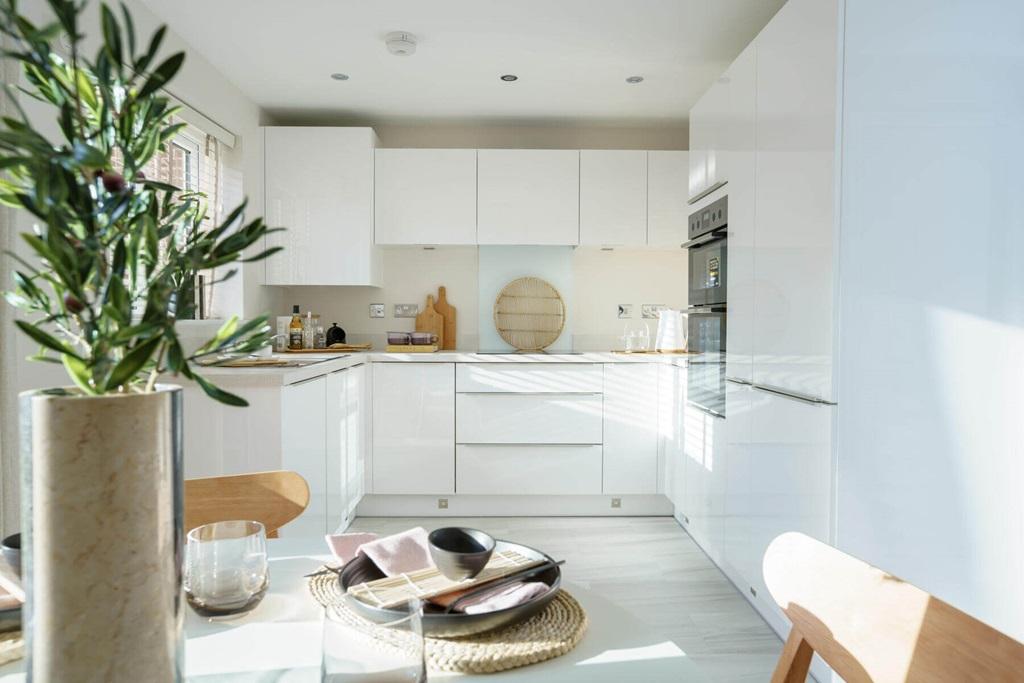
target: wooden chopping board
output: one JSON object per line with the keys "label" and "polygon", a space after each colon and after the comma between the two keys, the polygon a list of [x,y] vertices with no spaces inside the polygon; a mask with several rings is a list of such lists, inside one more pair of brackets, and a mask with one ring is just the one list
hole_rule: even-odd
{"label": "wooden chopping board", "polygon": [[420,332],[428,332],[437,336],[437,344],[438,348],[447,348],[444,346],[445,338],[445,319],[436,309],[433,295],[428,295],[424,310],[416,316],[415,325],[415,331]]}
{"label": "wooden chopping board", "polygon": [[438,292],[438,298],[434,306],[435,310],[443,316],[444,320],[444,341],[443,345],[438,345],[444,350],[455,350],[457,342],[457,327],[456,316],[457,312],[455,307],[448,303],[446,296],[446,286],[440,286]]}

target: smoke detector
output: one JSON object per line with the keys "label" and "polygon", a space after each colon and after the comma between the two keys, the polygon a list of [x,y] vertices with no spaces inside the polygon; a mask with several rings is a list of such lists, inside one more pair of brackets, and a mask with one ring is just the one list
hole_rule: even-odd
{"label": "smoke detector", "polygon": [[399,56],[409,56],[415,53],[416,49],[416,36],[410,33],[403,31],[397,31],[389,33],[385,37],[385,43],[389,52],[394,55]]}

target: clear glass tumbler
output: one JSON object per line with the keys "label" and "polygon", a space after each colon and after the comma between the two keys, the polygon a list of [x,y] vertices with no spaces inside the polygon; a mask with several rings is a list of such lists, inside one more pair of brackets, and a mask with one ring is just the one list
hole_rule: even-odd
{"label": "clear glass tumbler", "polygon": [[387,630],[374,635],[353,627],[335,607],[325,607],[323,622],[321,681],[325,683],[426,683],[426,671],[422,625],[422,603],[414,600],[404,606],[396,608],[404,615],[392,622],[380,624]]}
{"label": "clear glass tumbler", "polygon": [[268,569],[265,528],[259,521],[226,521],[204,525],[191,530],[187,536],[184,582],[187,601],[198,615],[212,619],[234,618],[252,610],[261,602],[268,588]]}

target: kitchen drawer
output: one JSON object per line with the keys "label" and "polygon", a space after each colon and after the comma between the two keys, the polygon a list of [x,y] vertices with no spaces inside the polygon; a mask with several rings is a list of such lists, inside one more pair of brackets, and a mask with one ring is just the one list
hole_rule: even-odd
{"label": "kitchen drawer", "polygon": [[600,494],[602,478],[602,447],[598,445],[460,445],[456,447],[457,494],[523,495]]}
{"label": "kitchen drawer", "polygon": [[550,395],[526,394],[456,394],[456,443],[513,444],[602,444],[602,396],[598,394],[572,394]]}
{"label": "kitchen drawer", "polygon": [[536,363],[459,363],[456,369],[456,392],[494,393],[601,393],[603,387],[602,366],[597,364]]}

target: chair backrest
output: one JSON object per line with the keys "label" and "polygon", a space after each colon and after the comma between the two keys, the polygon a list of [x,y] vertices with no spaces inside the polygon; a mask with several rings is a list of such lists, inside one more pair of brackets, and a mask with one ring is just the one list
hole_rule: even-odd
{"label": "chair backrest", "polygon": [[185,480],[184,514],[186,531],[208,523],[233,520],[253,520],[261,522],[265,526],[268,538],[277,537],[277,529],[298,517],[309,504],[309,487],[304,478],[294,471],[271,471],[249,474],[220,476]]}
{"label": "chair backrest", "polygon": [[848,683],[947,683],[1024,681],[1024,645],[911,584],[803,534],[789,533],[777,537],[767,549],[763,565],[765,582],[774,599],[794,625],[773,676],[772,683],[795,683],[805,681],[814,652]]}

